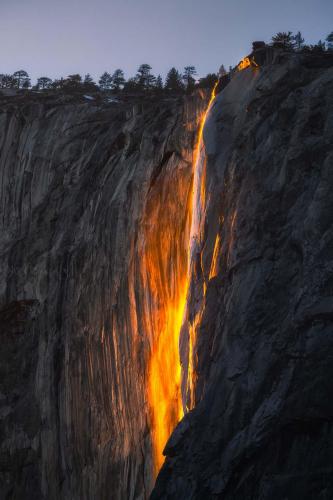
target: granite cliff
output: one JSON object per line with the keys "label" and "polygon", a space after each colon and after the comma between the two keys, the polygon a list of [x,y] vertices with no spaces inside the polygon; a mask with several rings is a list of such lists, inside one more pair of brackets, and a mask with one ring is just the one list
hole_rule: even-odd
{"label": "granite cliff", "polygon": [[[145,99],[100,105],[41,95],[6,98],[1,100],[0,130],[1,234],[0,245],[0,319],[1,337],[0,360],[1,439],[0,452],[0,498],[31,499],[116,499],[147,498],[154,481],[151,410],[147,394],[149,362],[156,343],[157,325],[163,324],[167,297],[177,295],[174,284],[181,266],[186,267],[186,227],[188,198],[191,190],[192,156],[198,121],[207,101],[207,94],[203,93],[192,97],[161,99]],[[163,243],[164,260],[160,262],[161,238],[170,231],[177,236]]]}
{"label": "granite cliff", "polygon": [[[330,499],[333,495],[333,406],[331,401],[333,292],[333,194],[333,71],[331,58],[326,55],[298,55],[279,52],[256,68],[250,66],[235,75],[215,99],[208,114],[197,151],[195,144],[200,121],[209,100],[207,92],[179,98],[130,99],[107,104],[59,99],[46,95],[0,98],[0,183],[1,187],[0,268],[0,491],[4,499],[148,499],[161,461],[161,422],[169,435],[181,415],[181,395],[186,412],[165,446],[166,460],[158,476],[151,499]],[[182,374],[174,364],[179,337]],[[156,379],[164,390],[155,392]],[[198,197],[192,194],[198,180]]]}
{"label": "granite cliff", "polygon": [[259,69],[250,67],[237,74],[215,100],[204,129],[206,173],[203,179],[206,196],[201,225],[201,237],[192,274],[187,319],[181,338],[183,364],[187,363],[191,328],[195,328],[194,357],[195,388],[191,408],[168,441],[165,451],[167,458],[157,480],[151,499],[219,499],[232,500],[330,499],[333,495],[333,408],[332,400],[333,354],[332,322],[333,318],[333,220],[333,73],[332,56],[303,56],[278,53]]}

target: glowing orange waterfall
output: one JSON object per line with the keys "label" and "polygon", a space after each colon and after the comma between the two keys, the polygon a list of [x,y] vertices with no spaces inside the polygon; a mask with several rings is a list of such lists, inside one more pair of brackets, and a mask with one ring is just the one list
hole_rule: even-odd
{"label": "glowing orange waterfall", "polygon": [[[189,287],[193,269],[198,255],[201,251],[202,233],[203,227],[202,223],[205,209],[205,199],[206,195],[205,191],[206,175],[206,159],[203,138],[203,132],[207,117],[216,94],[216,88],[218,83],[216,83],[212,92],[208,106],[202,118],[199,129],[198,139],[194,156],[194,173],[192,203],[192,210],[190,238],[188,266],[188,274],[187,287]],[[186,395],[185,402],[187,410],[193,409],[195,384],[196,382],[196,376],[194,368],[194,349],[196,338],[196,330],[202,315],[202,306],[196,312],[193,320],[188,323],[189,345],[188,362]],[[204,296],[206,291],[206,285],[203,281],[202,295]]]}
{"label": "glowing orange waterfall", "polygon": [[174,428],[183,415],[180,390],[181,376],[181,369],[179,357],[179,336],[185,307],[187,287],[187,247],[190,229],[190,217],[189,208],[190,186],[185,181],[183,174],[171,171],[170,177],[166,177],[160,186],[156,183],[146,218],[145,237],[145,247],[140,266],[143,270],[143,288],[145,295],[144,302],[145,308],[144,317],[146,322],[145,330],[152,333],[152,352],[149,360],[147,392],[151,418],[151,432],[153,451],[154,473],[157,474],[163,462],[163,449]]}
{"label": "glowing orange waterfall", "polygon": [[[179,337],[186,300],[186,295],[183,293],[178,296],[177,303],[170,304],[166,311],[165,324],[160,333],[158,341],[150,360],[149,384],[149,400],[152,408],[153,416],[153,427],[152,431],[155,473],[157,473],[162,465],[164,459],[163,452],[164,447],[174,428],[183,415],[180,392],[181,370],[179,356]],[[187,287],[183,284],[183,290]]]}
{"label": "glowing orange waterfall", "polygon": [[[156,475],[164,460],[163,450],[170,435],[183,414],[182,400],[180,388],[181,382],[181,369],[179,355],[179,335],[183,323],[189,286],[193,248],[200,223],[205,195],[203,178],[204,172],[203,131],[208,112],[215,95],[215,87],[208,106],[201,120],[193,160],[193,188],[191,193],[188,186],[183,186],[177,178],[170,179],[167,195],[163,192],[165,197],[163,210],[155,213],[153,207],[148,215],[149,221],[143,258],[143,267],[145,271],[144,281],[152,293],[148,314],[150,326],[157,333],[149,363],[148,378],[148,397],[151,413],[153,456]],[[177,224],[179,217],[179,195],[185,196],[189,194],[186,206],[186,224],[180,229]]]}

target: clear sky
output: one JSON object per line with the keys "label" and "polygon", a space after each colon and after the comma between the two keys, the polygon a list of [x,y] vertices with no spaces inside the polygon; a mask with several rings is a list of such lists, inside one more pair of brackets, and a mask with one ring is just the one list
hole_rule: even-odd
{"label": "clear sky", "polygon": [[195,65],[200,76],[216,71],[222,63],[227,67],[235,64],[249,52],[253,40],[269,40],[276,31],[294,31],[301,30],[308,43],[315,43],[333,30],[333,0],[52,0],[0,0],[0,73],[12,73],[18,69],[26,69],[34,81],[37,76],[61,77],[73,73],[91,73],[95,78],[105,71],[113,72],[118,67],[124,69],[126,77],[133,76],[141,63],[149,63],[153,68],[153,73],[164,75],[171,66],[176,66],[180,71],[186,65]]}

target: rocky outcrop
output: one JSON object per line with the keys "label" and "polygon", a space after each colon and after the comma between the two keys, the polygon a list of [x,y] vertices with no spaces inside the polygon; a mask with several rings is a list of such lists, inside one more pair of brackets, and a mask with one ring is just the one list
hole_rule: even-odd
{"label": "rocky outcrop", "polygon": [[165,449],[166,461],[158,477],[151,499],[271,499],[328,499],[333,497],[333,405],[332,401],[333,353],[332,323],[333,319],[333,221],[333,67],[329,55],[296,55],[279,53],[273,62],[261,68],[249,68],[237,74],[216,99],[204,129],[207,169],[205,185],[206,199],[203,227],[204,235],[192,286],[195,291],[201,286],[203,294],[189,297],[192,309],[198,308],[198,300],[204,304],[196,330],[196,340],[193,358],[196,377],[195,408],[185,416],[171,437]]}
{"label": "rocky outcrop", "polygon": [[[150,329],[149,304],[154,305],[153,292],[142,260],[148,235],[158,235],[159,222],[177,232],[177,243],[164,248],[169,262],[178,262],[184,250],[182,239],[187,213],[187,198],[191,188],[192,154],[198,119],[207,100],[206,94],[183,98],[156,98],[106,104],[85,103],[65,98],[31,94],[1,99],[0,134],[1,234],[0,239],[0,404],[0,497],[6,499],[147,499],[154,481],[151,435],[151,415],[146,392],[149,361],[157,332]],[[179,267],[168,265],[170,280]]]}

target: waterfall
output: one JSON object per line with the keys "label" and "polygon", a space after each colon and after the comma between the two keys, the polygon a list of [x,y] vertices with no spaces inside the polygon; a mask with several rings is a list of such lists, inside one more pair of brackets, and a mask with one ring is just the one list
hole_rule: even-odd
{"label": "waterfall", "polygon": [[151,430],[154,470],[156,476],[164,461],[163,450],[169,437],[184,413],[181,390],[181,367],[179,353],[179,342],[180,332],[186,316],[187,303],[194,256],[200,249],[200,232],[205,203],[204,183],[205,169],[205,152],[202,138],[204,126],[215,92],[213,92],[208,106],[200,122],[198,137],[194,152],[192,166],[192,189],[189,182],[183,183],[181,179],[181,168],[177,175],[167,176],[165,186],[155,185],[151,194],[152,198],[148,206],[147,222],[144,227],[144,249],[141,260],[141,267],[144,291],[148,289],[144,313],[149,331],[155,332],[148,369],[148,398],[151,416]]}
{"label": "waterfall", "polygon": [[188,274],[186,295],[187,297],[185,314],[183,320],[182,330],[188,334],[188,346],[187,367],[183,365],[183,371],[182,398],[184,411],[192,409],[194,405],[194,394],[196,378],[194,367],[194,351],[196,340],[196,330],[197,326],[200,322],[203,310],[203,300],[206,290],[206,286],[204,280],[196,280],[197,268],[201,267],[201,257],[204,216],[205,212],[206,194],[206,155],[203,137],[203,130],[213,102],[215,98],[217,84],[215,84],[206,110],[201,120],[199,130],[197,144],[195,150],[193,162],[193,174],[192,211],[188,259]]}

